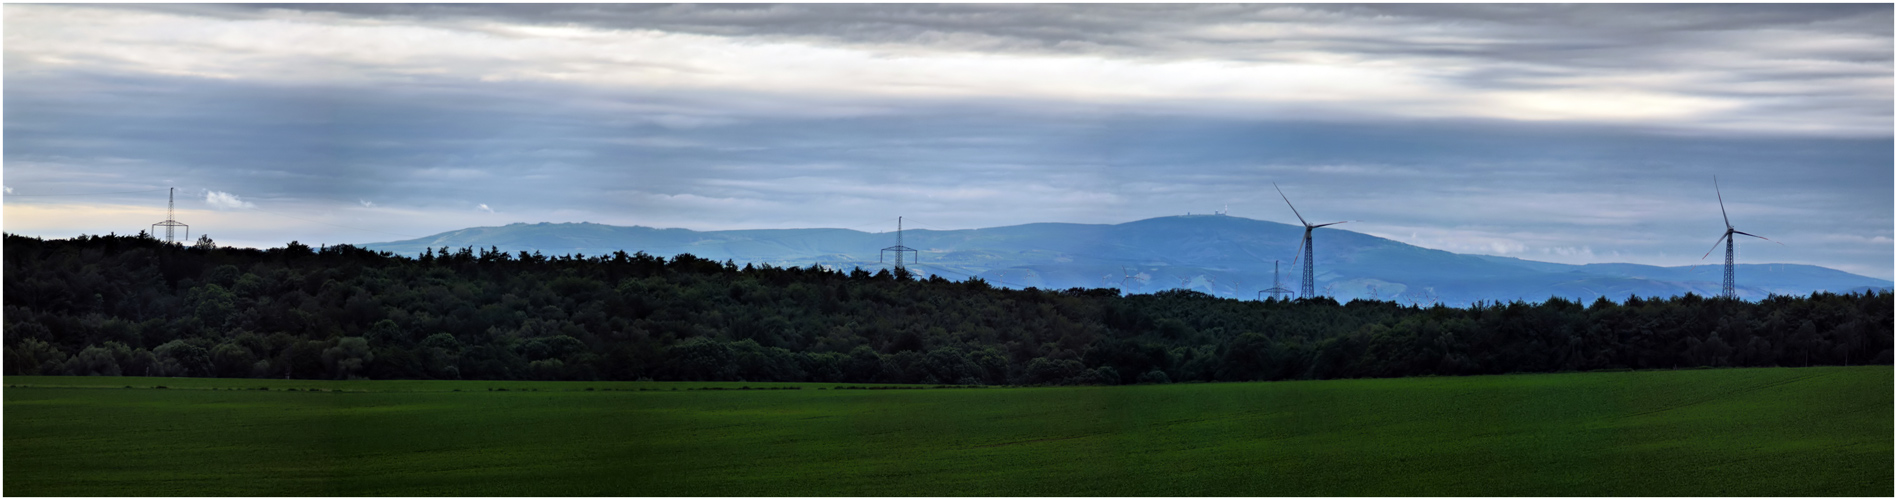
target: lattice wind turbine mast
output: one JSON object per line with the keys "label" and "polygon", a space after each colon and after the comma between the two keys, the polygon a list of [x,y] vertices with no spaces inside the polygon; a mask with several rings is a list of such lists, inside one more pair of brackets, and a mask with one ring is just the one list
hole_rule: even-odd
{"label": "lattice wind turbine mast", "polygon": [[1716,196],[1719,202],[1724,223],[1726,228],[1722,235],[1701,259],[1703,260],[1723,242],[1726,246],[1726,254],[1722,286],[1721,297],[1728,299],[1736,299],[1734,271],[1734,256],[1735,244],[1733,235],[1745,235],[1783,245],[1782,243],[1760,236],[1736,230],[1732,225],[1723,205],[1723,195],[1720,190],[1715,176]]}
{"label": "lattice wind turbine mast", "polygon": [[156,237],[156,228],[161,226],[165,228],[165,241],[169,243],[173,242],[176,228],[181,227],[185,227],[185,239],[189,240],[189,226],[175,220],[175,187],[169,190],[168,200],[167,219],[161,222],[152,225],[153,232],[153,236]]}
{"label": "lattice wind turbine mast", "polygon": [[1273,184],[1304,227],[1303,237],[1299,251],[1301,255],[1294,257],[1294,266],[1300,257],[1304,263],[1301,290],[1301,296],[1306,298],[1313,297],[1315,293],[1314,284],[1314,251],[1312,247],[1312,231],[1317,228],[1349,222],[1353,221],[1342,221],[1313,225],[1304,220],[1289,199],[1275,183]]}

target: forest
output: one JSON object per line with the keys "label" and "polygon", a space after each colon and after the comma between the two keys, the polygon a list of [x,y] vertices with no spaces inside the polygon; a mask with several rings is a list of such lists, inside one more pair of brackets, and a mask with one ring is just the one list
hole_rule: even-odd
{"label": "forest", "polygon": [[1677,368],[1891,364],[1893,323],[1891,291],[1738,301],[1694,296],[1593,301],[1491,302],[1462,308],[1357,300],[1340,304],[1328,298],[1240,301],[1182,289],[1126,296],[1116,289],[1015,290],[902,272],[740,265],[683,255],[666,258],[641,253],[588,256],[441,248],[408,257],[343,245],[315,248],[295,242],[274,249],[222,248],[206,237],[189,246],[169,243],[141,234],[63,238],[4,237],[4,370],[9,375],[100,375],[328,379],[619,380],[751,381],[989,385],[1117,384],[1425,376]]}

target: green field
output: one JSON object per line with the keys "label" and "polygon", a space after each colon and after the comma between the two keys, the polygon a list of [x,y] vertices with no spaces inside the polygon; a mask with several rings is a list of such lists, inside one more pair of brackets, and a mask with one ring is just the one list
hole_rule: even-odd
{"label": "green field", "polygon": [[[1886,367],[1747,369],[1109,387],[837,390],[834,384],[742,383],[327,381],[74,377],[6,377],[4,396],[4,493],[8,495],[422,495],[617,496],[956,495],[1483,496],[1712,495],[1889,496],[1893,494],[1893,373]],[[800,390],[689,390],[750,385]]]}

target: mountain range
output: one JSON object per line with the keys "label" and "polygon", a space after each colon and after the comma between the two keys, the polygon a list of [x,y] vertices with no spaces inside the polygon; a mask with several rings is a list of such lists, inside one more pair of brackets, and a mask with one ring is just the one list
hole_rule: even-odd
{"label": "mountain range", "polygon": [[[1016,288],[1118,288],[1130,294],[1182,288],[1224,297],[1252,299],[1274,284],[1274,260],[1278,266],[1275,281],[1293,292],[1299,288],[1302,262],[1293,263],[1303,227],[1224,215],[1191,215],[1154,218],[1118,224],[1039,223],[967,230],[906,230],[902,244],[919,251],[907,256],[911,272],[959,280],[976,275],[997,286]],[[1720,290],[1721,264],[1669,267],[1619,263],[1572,265],[1428,249],[1342,229],[1324,228],[1314,234],[1316,292],[1343,301],[1360,298],[1457,305],[1478,301],[1542,300],[1553,296],[1590,302],[1599,296],[1618,301],[1630,296],[1663,297],[1685,294],[1716,295]],[[704,231],[579,223],[517,223],[504,226],[467,228],[412,240],[364,244],[370,249],[415,256],[429,248],[495,248],[507,252],[539,252],[545,255],[601,255],[624,250],[668,257],[687,253],[712,260],[803,267],[817,265],[846,270],[858,267],[872,271],[893,267],[894,255],[878,251],[896,244],[896,234],[825,228]],[[1818,291],[1842,292],[1892,288],[1892,282],[1817,266],[1794,264],[1739,264],[1735,271],[1739,297],[1753,301],[1772,295],[1803,295]]]}

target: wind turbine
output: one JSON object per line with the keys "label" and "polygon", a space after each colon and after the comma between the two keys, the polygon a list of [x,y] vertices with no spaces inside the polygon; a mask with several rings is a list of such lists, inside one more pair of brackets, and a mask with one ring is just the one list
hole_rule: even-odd
{"label": "wind turbine", "polygon": [[1123,265],[1123,278],[1120,284],[1120,288],[1124,290],[1127,281],[1131,280],[1140,283],[1144,283],[1145,279],[1135,274],[1130,273],[1127,267]]}
{"label": "wind turbine", "polygon": [[1734,251],[1735,245],[1732,235],[1736,234],[1749,236],[1784,245],[1768,238],[1736,230],[1732,226],[1723,206],[1723,196],[1718,187],[1716,177],[1715,178],[1716,195],[1719,201],[1724,222],[1726,226],[1726,230],[1715,244],[1706,254],[1702,256],[1702,260],[1709,256],[1711,251],[1717,248],[1722,239],[1726,246],[1726,255],[1724,273],[1724,278],[1722,286],[1722,296],[1727,299],[1736,299],[1734,275]]}
{"label": "wind turbine", "polygon": [[[1302,297],[1307,298],[1314,296],[1314,277],[1312,241],[1312,231],[1317,228],[1344,223],[1349,221],[1342,221],[1313,225],[1304,220],[1278,186],[1273,182],[1274,186],[1294,212],[1305,229],[1299,252],[1304,262],[1304,270],[1301,291]],[[1293,258],[1295,266],[1297,258]]]}

